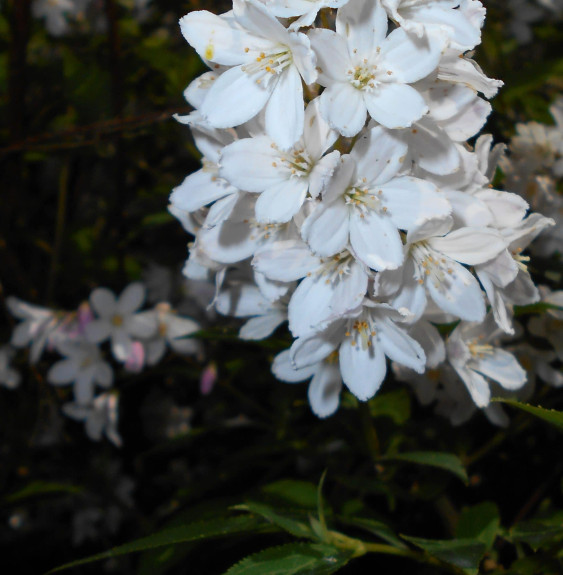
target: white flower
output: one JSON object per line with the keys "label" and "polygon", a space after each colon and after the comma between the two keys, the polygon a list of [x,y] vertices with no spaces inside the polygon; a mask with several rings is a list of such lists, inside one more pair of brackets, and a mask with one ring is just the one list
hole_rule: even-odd
{"label": "white flower", "polygon": [[338,351],[341,372],[343,381],[348,388],[358,399],[365,401],[374,396],[383,382],[387,370],[385,356],[420,373],[424,372],[426,359],[423,349],[418,342],[408,335],[407,331],[398,325],[403,319],[402,315],[386,304],[380,304],[365,300],[363,305],[343,319],[337,320],[321,331],[303,336],[295,340],[290,350],[290,358],[294,367],[299,369],[314,365],[326,358],[337,349]]}
{"label": "white flower", "polygon": [[17,325],[12,334],[11,339],[11,343],[14,347],[21,348],[31,344],[30,359],[31,363],[36,363],[39,359],[46,345],[53,343],[57,331],[61,326],[64,320],[64,315],[49,309],[27,303],[15,297],[11,296],[7,298],[7,305],[11,314],[23,321]]}
{"label": "white flower", "polygon": [[74,420],[85,422],[86,432],[90,439],[96,441],[100,441],[103,434],[117,447],[121,447],[122,441],[118,431],[118,396],[113,393],[105,393],[96,397],[89,406],[81,405],[77,403],[68,403],[62,406],[63,413]]}
{"label": "white flower", "polygon": [[281,303],[268,301],[261,293],[257,287],[247,283],[238,283],[220,292],[216,300],[216,308],[219,313],[240,318],[251,318],[240,328],[239,337],[246,340],[261,340],[271,335],[287,318],[287,312],[285,306]]}
{"label": "white flower", "polygon": [[343,156],[341,164],[323,196],[323,200],[305,221],[301,230],[302,236],[316,254],[323,256],[331,256],[344,250],[349,242],[356,257],[365,265],[377,271],[397,268],[403,263],[403,245],[399,230],[408,230],[433,216],[439,217],[448,215],[452,209],[433,184],[410,176],[398,176],[408,147],[392,133],[378,126],[370,130],[355,145],[350,155]]}
{"label": "white flower", "polygon": [[111,346],[114,357],[120,361],[126,361],[129,356],[132,342],[131,337],[144,338],[151,337],[156,330],[156,325],[150,316],[135,313],[143,304],[145,297],[145,289],[142,283],[134,283],[127,286],[119,298],[106,288],[96,288],[90,296],[90,303],[98,318],[89,323],[85,329],[86,336],[92,343],[99,343],[111,337]]}
{"label": "white flower", "polygon": [[342,378],[338,365],[338,353],[334,352],[318,363],[298,369],[294,368],[291,362],[289,350],[285,350],[276,356],[272,365],[272,372],[280,380],[289,383],[297,383],[312,378],[308,388],[308,398],[312,410],[318,417],[323,418],[330,416],[338,409],[340,396],[342,388]]}
{"label": "white flower", "polygon": [[97,346],[88,342],[60,342],[57,346],[57,350],[66,358],[55,363],[49,370],[47,374],[47,380],[54,385],[65,385],[74,383],[73,389],[76,403],[80,405],[88,405],[93,401],[96,384],[104,388],[110,387],[113,382],[113,371],[109,363],[103,360],[102,356]]}
{"label": "white flower", "polygon": [[321,112],[331,126],[345,136],[354,136],[363,128],[367,112],[376,121],[389,128],[406,128],[424,115],[428,109],[423,97],[411,84],[427,76],[437,68],[441,53],[446,43],[446,36],[440,31],[430,33],[423,41],[408,35],[402,28],[396,29],[386,37],[388,23],[386,14],[379,0],[352,0],[338,10],[335,32],[323,29],[312,30],[309,35],[318,60],[320,70],[318,82],[326,88],[321,95]]}
{"label": "white flower", "polygon": [[60,36],[66,33],[69,27],[68,25],[67,16],[74,14],[76,10],[74,5],[73,0],[34,0],[32,7],[33,16],[37,18],[45,18],[45,24],[48,32],[54,36]]}
{"label": "white flower", "polygon": [[249,192],[260,193],[256,203],[256,219],[262,223],[286,223],[300,210],[307,195],[316,198],[323,192],[332,175],[340,155],[336,150],[323,157],[325,153],[335,142],[338,135],[328,126],[319,113],[319,98],[308,104],[305,114],[305,126],[303,136],[292,148],[286,151],[282,150],[267,136],[239,140],[225,147],[222,152],[220,175],[226,180],[238,188]]}
{"label": "white flower", "polygon": [[[473,49],[481,40],[480,29],[484,20],[485,11],[481,3],[476,0],[467,0],[463,3],[458,0],[381,0],[390,17],[408,32],[421,37],[428,31],[436,28],[447,32],[452,47],[464,51]],[[482,13],[480,18],[476,17],[476,11]],[[464,9],[460,8],[460,4],[464,4]]]}
{"label": "white flower", "polygon": [[176,314],[168,303],[160,302],[151,313],[155,315],[155,321],[157,325],[157,337],[145,342],[146,358],[148,364],[151,365],[158,363],[165,353],[167,344],[171,347],[173,351],[179,354],[196,354],[199,350],[199,345],[196,340],[185,337],[191,334],[197,332],[200,328],[199,324],[190,318],[180,316]]}
{"label": "white flower", "polygon": [[232,13],[217,16],[205,11],[192,12],[181,19],[180,24],[184,37],[206,61],[230,67],[212,83],[199,111],[205,120],[214,127],[223,128],[238,126],[248,121],[265,108],[265,125],[267,134],[282,148],[289,149],[303,134],[304,113],[302,79],[309,85],[316,80],[315,57],[311,49],[309,40],[304,34],[289,31],[256,0],[234,0]]}
{"label": "white flower", "polygon": [[21,374],[10,366],[11,361],[15,353],[15,349],[8,345],[4,345],[0,347],[0,383],[9,389],[14,389],[20,385],[21,379]]}
{"label": "white flower", "polygon": [[461,322],[447,339],[446,346],[448,360],[466,386],[473,400],[477,406],[482,408],[489,405],[491,394],[489,384],[485,378],[489,378],[508,390],[518,390],[526,383],[526,373],[512,354],[495,346],[491,342],[499,335],[493,318],[490,313],[483,323],[473,323]]}

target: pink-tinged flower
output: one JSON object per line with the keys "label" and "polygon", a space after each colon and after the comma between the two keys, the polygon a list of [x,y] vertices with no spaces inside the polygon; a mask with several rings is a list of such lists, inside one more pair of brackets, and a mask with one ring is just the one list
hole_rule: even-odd
{"label": "pink-tinged flower", "polygon": [[149,338],[154,334],[157,328],[154,318],[146,313],[135,313],[143,305],[145,298],[145,289],[142,283],[133,283],[128,286],[118,299],[110,290],[103,288],[97,288],[90,296],[90,303],[99,318],[90,322],[86,327],[86,336],[90,342],[99,343],[111,338],[111,347],[114,357],[118,360],[124,362],[128,359],[131,353],[132,337],[139,338]]}
{"label": "pink-tinged flower", "polygon": [[203,395],[209,395],[212,391],[214,387],[218,377],[218,373],[216,365],[214,362],[211,362],[203,371],[200,378],[200,393]]}

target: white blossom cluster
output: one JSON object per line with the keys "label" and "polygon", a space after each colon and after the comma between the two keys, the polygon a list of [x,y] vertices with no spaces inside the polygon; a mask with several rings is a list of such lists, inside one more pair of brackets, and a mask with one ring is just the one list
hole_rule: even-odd
{"label": "white blossom cluster", "polygon": [[[194,279],[215,276],[218,293],[214,304],[220,313],[248,319],[239,335],[246,339],[266,338],[287,319],[295,342],[274,360],[273,373],[286,383],[310,380],[309,399],[313,411],[322,418],[337,410],[343,383],[360,401],[374,397],[385,378],[388,362],[426,378],[443,365],[479,409],[489,406],[492,380],[508,391],[523,387],[527,375],[512,354],[498,346],[498,333],[513,334],[512,306],[535,302],[541,297],[529,274],[524,249],[552,220],[528,211],[528,203],[517,194],[493,189],[491,183],[502,149],[483,134],[472,148],[466,141],[479,133],[492,107],[487,101],[503,83],[487,78],[470,54],[480,41],[486,11],[479,0],[233,0],[233,10],[220,15],[198,10],[180,19],[181,31],[210,69],[188,86],[184,95],[195,111],[177,119],[190,127],[202,156],[202,169],[188,176],[171,194],[171,211],[194,236],[184,274]],[[435,324],[459,323],[445,341]]]}
{"label": "white blossom cluster", "polygon": [[140,311],[146,299],[146,289],[143,283],[136,282],[127,286],[118,298],[107,288],[95,288],[90,295],[89,301],[82,304],[77,311],[67,312],[32,305],[14,297],[7,298],[7,306],[12,315],[20,321],[14,328],[9,345],[0,348],[0,383],[11,389],[19,385],[22,376],[9,365],[17,348],[29,348],[29,359],[32,364],[37,363],[45,351],[58,353],[63,357],[51,366],[47,373],[46,380],[54,386],[73,386],[74,401],[63,405],[63,413],[72,419],[85,422],[87,435],[94,440],[100,440],[103,434],[118,446],[122,443],[117,429],[118,417],[118,395],[111,390],[114,382],[114,370],[100,344],[109,342],[112,357],[129,371],[139,372],[146,366],[154,366],[163,358],[168,347],[178,354],[196,355],[201,351],[199,342],[187,337],[200,329],[199,324],[191,318],[178,315],[166,301],[158,303],[152,308]]}

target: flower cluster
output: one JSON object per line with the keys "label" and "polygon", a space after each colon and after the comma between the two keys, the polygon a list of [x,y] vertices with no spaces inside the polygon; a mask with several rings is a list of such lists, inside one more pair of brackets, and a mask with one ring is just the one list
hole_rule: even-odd
{"label": "flower cluster", "polygon": [[9,365],[16,349],[29,347],[29,359],[32,364],[37,363],[45,351],[57,353],[64,357],[51,366],[47,373],[46,381],[56,386],[72,385],[74,401],[63,405],[63,411],[68,417],[85,422],[87,434],[94,440],[100,440],[104,433],[116,446],[122,443],[117,429],[118,415],[118,396],[110,390],[114,382],[114,370],[100,346],[108,340],[113,358],[129,371],[139,372],[146,366],[153,366],[162,359],[168,347],[178,354],[197,355],[201,350],[199,342],[187,337],[200,329],[199,324],[191,318],[178,315],[168,302],[160,302],[150,309],[140,311],[146,299],[146,288],[141,282],[128,285],[118,298],[107,288],[97,288],[90,294],[89,301],[82,304],[77,311],[69,312],[49,309],[30,304],[11,296],[7,300],[8,309],[20,322],[13,330],[10,345],[0,349],[0,383],[14,389],[20,382],[20,374]]}
{"label": "flower cluster", "polygon": [[[317,0],[305,3],[292,0],[233,0],[233,10],[218,16],[205,11],[192,12],[180,20],[181,32],[211,69],[189,85],[184,95],[195,111],[177,119],[190,127],[202,157],[202,169],[188,176],[172,193],[170,210],[195,237],[184,273],[190,278],[215,276],[218,293],[214,303],[220,313],[249,318],[239,334],[246,339],[266,338],[286,319],[295,342],[274,359],[273,373],[285,382],[308,381],[311,409],[322,418],[337,410],[342,383],[361,401],[373,397],[385,379],[388,360],[423,377],[445,363],[480,409],[489,406],[491,379],[507,390],[521,389],[527,376],[513,355],[497,346],[496,331],[513,334],[512,306],[536,302],[540,295],[529,274],[523,249],[553,221],[535,213],[528,214],[528,203],[516,194],[494,189],[491,183],[502,150],[483,134],[472,148],[466,141],[479,133],[492,109],[488,102],[502,83],[486,77],[469,53],[478,45],[486,11],[479,0]],[[460,321],[445,342],[435,325]]]}

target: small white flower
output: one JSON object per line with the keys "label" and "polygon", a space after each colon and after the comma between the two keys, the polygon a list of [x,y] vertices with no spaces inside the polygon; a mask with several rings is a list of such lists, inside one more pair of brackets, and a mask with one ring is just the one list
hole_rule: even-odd
{"label": "small white flower", "polygon": [[120,361],[126,361],[130,354],[130,349],[132,342],[132,337],[141,338],[148,338],[152,336],[158,327],[150,316],[134,313],[143,305],[145,298],[145,289],[142,283],[134,283],[127,286],[119,298],[106,288],[96,288],[90,296],[90,303],[98,318],[87,324],[85,331],[87,339],[94,343],[99,343],[111,337],[111,347],[115,358]]}
{"label": "small white flower", "polygon": [[103,360],[102,356],[97,346],[90,342],[62,342],[57,345],[57,350],[66,358],[55,363],[49,370],[47,374],[47,380],[54,385],[65,385],[74,383],[74,393],[76,404],[87,405],[93,401],[96,384],[104,388],[110,387],[113,382],[113,371],[109,363]]}
{"label": "small white flower", "polygon": [[122,441],[118,431],[118,395],[111,393],[105,393],[96,397],[91,404],[87,406],[76,403],[66,403],[62,408],[64,414],[77,421],[84,421],[87,435],[94,441],[100,441],[103,434],[117,447],[121,447]]}

